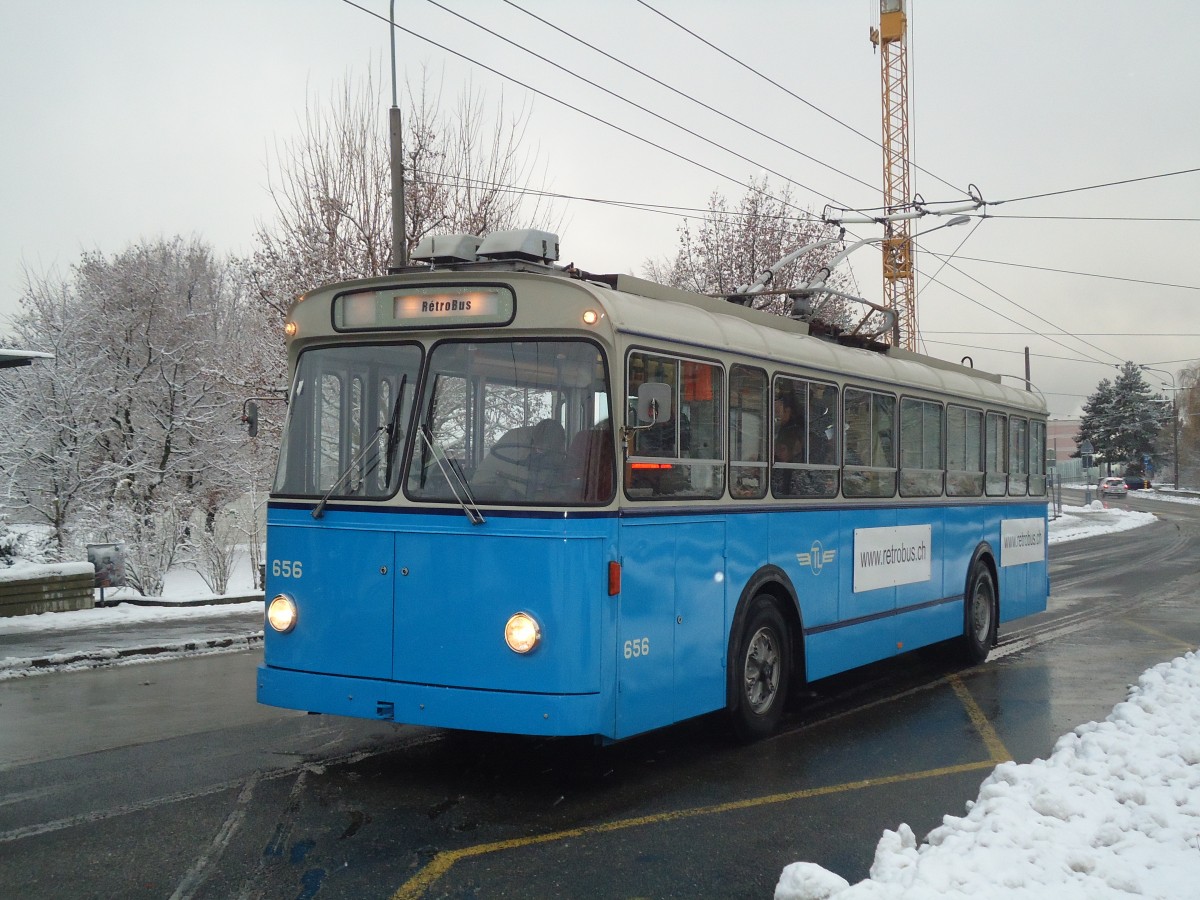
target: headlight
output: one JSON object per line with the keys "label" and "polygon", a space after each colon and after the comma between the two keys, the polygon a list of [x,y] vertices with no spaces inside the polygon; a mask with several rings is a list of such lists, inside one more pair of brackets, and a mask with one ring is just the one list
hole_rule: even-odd
{"label": "headlight", "polygon": [[285,633],[290,632],[296,625],[298,614],[295,602],[286,595],[281,594],[274,597],[267,608],[267,620],[271,627],[278,632]]}
{"label": "headlight", "polygon": [[536,647],[540,640],[540,628],[537,622],[528,614],[522,612],[513,615],[508,621],[505,627],[504,637],[508,647],[516,653],[523,654],[530,652]]}

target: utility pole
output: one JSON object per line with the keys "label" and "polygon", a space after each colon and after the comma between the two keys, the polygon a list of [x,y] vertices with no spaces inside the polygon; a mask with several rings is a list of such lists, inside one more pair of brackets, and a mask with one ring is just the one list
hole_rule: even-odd
{"label": "utility pole", "polygon": [[396,66],[394,14],[395,0],[391,0],[389,8],[389,22],[391,53],[392,85],[392,105],[389,111],[392,223],[392,245],[390,271],[398,271],[408,265],[404,198],[405,188],[403,166],[402,127],[401,111],[398,105],[398,96]]}
{"label": "utility pole", "polygon": [[1173,428],[1173,461],[1175,488],[1179,489],[1180,475],[1180,466],[1178,446],[1178,426],[1179,420],[1178,397],[1178,389],[1174,374],[1168,371],[1142,364],[1137,368],[1147,371],[1152,371],[1167,375],[1171,379]]}

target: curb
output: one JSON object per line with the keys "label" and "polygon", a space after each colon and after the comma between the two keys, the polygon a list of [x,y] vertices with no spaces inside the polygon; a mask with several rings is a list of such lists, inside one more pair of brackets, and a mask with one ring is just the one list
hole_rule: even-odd
{"label": "curb", "polygon": [[39,674],[89,662],[95,667],[114,664],[126,659],[172,653],[185,653],[227,649],[235,651],[252,649],[263,644],[264,636],[261,631],[244,636],[221,638],[122,649],[104,648],[72,654],[19,660],[10,658],[0,661],[0,679],[5,678],[5,668],[16,668],[15,664],[20,664],[20,669],[11,675]]}
{"label": "curb", "polygon": [[175,602],[165,601],[153,598],[123,598],[115,600],[96,601],[94,605],[98,608],[113,607],[122,604],[145,607],[176,607],[180,608],[237,604],[264,600],[264,593],[256,593],[249,595],[213,597],[199,600]]}

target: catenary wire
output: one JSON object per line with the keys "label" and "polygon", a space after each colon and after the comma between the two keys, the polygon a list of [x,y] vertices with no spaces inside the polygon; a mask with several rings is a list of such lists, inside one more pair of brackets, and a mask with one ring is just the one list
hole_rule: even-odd
{"label": "catenary wire", "polygon": [[[1131,283],[1191,290],[1200,290],[1200,286],[1161,282],[1149,280],[1055,268],[981,258],[966,257],[960,256],[958,260],[984,263],[1049,272],[1072,275]],[[940,259],[942,254],[927,250],[923,252]]]}
{"label": "catenary wire", "polygon": [[[654,7],[644,0],[635,0],[641,5],[728,59],[822,115],[883,150],[882,144],[803,97],[729,53]],[[970,193],[918,165],[910,159],[908,163],[918,170],[956,191],[963,194]]]}
{"label": "catenary wire", "polygon": [[868,183],[847,172],[802,151],[744,122],[625,61],[524,8],[511,0],[500,0],[504,3],[547,26],[562,35],[584,46],[701,107],[750,132],[861,185],[874,192],[879,190],[878,186]]}
{"label": "catenary wire", "polygon": [[[947,261],[947,266],[981,287],[989,291],[1029,315],[1051,327],[1066,337],[1073,338],[1099,352],[1115,359],[1120,359],[1117,355],[1086,340],[1076,337],[1062,327],[1031,310],[999,291],[983,283],[954,264]],[[999,313],[995,310],[990,310],[1020,326],[1021,323]],[[947,289],[954,290],[943,282],[937,282]],[[1068,349],[1073,349],[1055,340],[1054,342]],[[967,296],[957,291],[961,296]],[[1048,335],[1042,336],[1050,339]]]}
{"label": "catenary wire", "polygon": [[996,201],[989,201],[989,206],[998,206],[998,205],[1067,194],[1123,185],[1164,178],[1200,172],[1200,167],[1188,169],[1097,184],[1053,191]]}
{"label": "catenary wire", "polygon": [[[782,173],[747,156],[725,144],[707,137],[702,134],[600,84],[466,16],[451,9],[436,0],[425,0],[431,5],[486,33],[582,82],[707,144],[725,152],[755,167],[770,173],[787,183],[791,183],[833,204],[842,206],[842,202],[813,187],[789,178]],[[809,213],[811,218],[819,221],[819,217]]]}
{"label": "catenary wire", "polygon": [[391,24],[394,28],[431,45],[527,90],[617,131],[627,136],[721,178],[729,181],[751,192],[756,193],[797,210],[805,218],[815,221],[823,221],[810,211],[791,203],[786,203],[762,189],[664,146],[646,137],[633,132],[510,75],[408,28],[398,23],[391,23],[389,19],[351,0],[341,0],[347,5],[383,22]]}
{"label": "catenary wire", "polygon": [[[691,164],[720,178],[725,179],[746,189],[782,203],[780,199],[753,185],[745,183],[733,176],[715,169],[676,151],[672,150],[645,137],[634,133],[624,128],[532,86],[468,56],[390,20],[350,0],[342,0],[348,5],[368,15],[388,23],[393,27],[411,36],[430,44],[463,60],[476,65],[537,95],[553,101],[586,117],[602,123],[625,135],[652,147]],[[994,289],[989,287],[952,264],[951,268],[1025,312],[1044,322],[1070,338],[1070,334],[1060,327],[1022,306]],[[939,282],[949,290],[1016,325],[1023,325],[1014,319],[988,307],[964,293]],[[815,220],[820,220],[809,211],[788,202],[786,205],[798,210],[804,217]],[[1086,341],[1082,341],[1102,353],[1117,359],[1117,355],[1091,344]],[[1041,335],[1046,339],[1068,350],[1073,349],[1046,335]],[[652,11],[662,15],[641,0],[636,0]],[[1004,202],[1014,202],[1018,199],[1032,199],[1032,194],[1030,198],[1015,198]],[[954,185],[944,182],[952,188],[958,190]],[[1185,174],[1181,172],[1165,174]],[[677,25],[668,17],[662,16]],[[1166,177],[1165,175],[1147,177]],[[1092,187],[1100,187],[1108,185],[1098,185]],[[1083,190],[1091,188],[1081,188],[1075,190]],[[1101,361],[1092,359],[1095,363]],[[1038,334],[1031,329],[1031,333]],[[725,52],[713,47],[720,52]]]}

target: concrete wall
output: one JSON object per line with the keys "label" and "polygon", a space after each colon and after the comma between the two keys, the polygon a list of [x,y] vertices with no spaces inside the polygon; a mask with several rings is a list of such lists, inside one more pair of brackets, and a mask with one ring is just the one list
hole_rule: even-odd
{"label": "concrete wall", "polygon": [[94,569],[88,562],[77,564],[22,567],[17,574],[0,571],[0,617],[86,609],[94,608]]}

